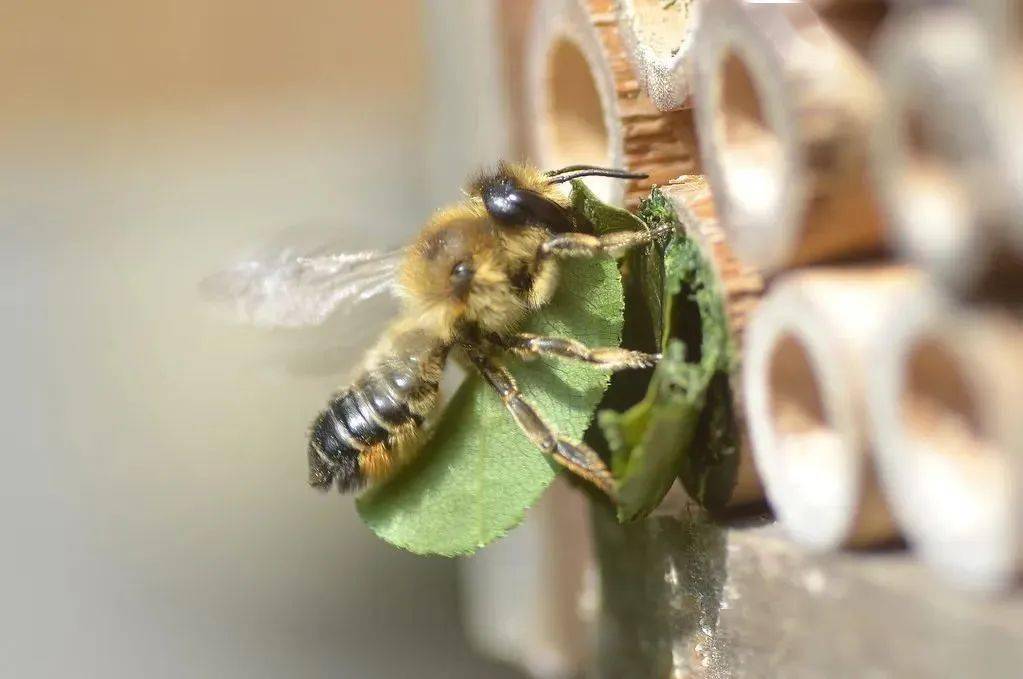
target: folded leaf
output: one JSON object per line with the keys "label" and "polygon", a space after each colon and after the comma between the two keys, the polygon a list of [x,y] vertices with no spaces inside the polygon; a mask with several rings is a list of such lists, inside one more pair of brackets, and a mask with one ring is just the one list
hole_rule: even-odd
{"label": "folded leaf", "polygon": [[[710,270],[695,244],[680,233],[673,238],[665,252],[663,272],[664,288],[660,295],[647,294],[646,305],[659,310],[663,357],[641,402],[623,412],[602,409],[598,420],[612,454],[612,470],[619,484],[619,520],[628,522],[647,515],[659,504],[677,476],[692,496],[707,507],[726,502],[735,479],[737,456],[728,457],[729,444],[734,452],[732,421],[725,410],[730,407],[727,376],[732,358],[723,310]],[[656,188],[639,213],[651,228],[667,223],[677,223],[673,210]]]}

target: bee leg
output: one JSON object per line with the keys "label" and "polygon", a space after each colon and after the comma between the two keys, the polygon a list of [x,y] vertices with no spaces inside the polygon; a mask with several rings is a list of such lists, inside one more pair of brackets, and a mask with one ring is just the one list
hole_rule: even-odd
{"label": "bee leg", "polygon": [[507,337],[503,337],[498,340],[501,346],[521,357],[554,356],[582,361],[613,371],[634,368],[644,368],[654,366],[660,359],[660,355],[614,347],[589,347],[582,343],[572,339],[537,335],[526,333],[520,333]]}
{"label": "bee leg", "polygon": [[650,243],[671,233],[675,227],[669,224],[653,229],[638,231],[619,231],[597,236],[581,233],[560,233],[553,236],[540,246],[540,257],[594,257],[600,255],[619,257],[633,247]]}
{"label": "bee leg", "polygon": [[527,438],[545,454],[551,456],[556,462],[577,475],[591,482],[612,498],[616,498],[616,485],[610,472],[597,453],[584,443],[574,443],[559,435],[546,424],[530,403],[523,398],[512,375],[504,367],[497,364],[479,350],[472,347],[466,347],[466,352],[485,379],[495,390],[508,410]]}

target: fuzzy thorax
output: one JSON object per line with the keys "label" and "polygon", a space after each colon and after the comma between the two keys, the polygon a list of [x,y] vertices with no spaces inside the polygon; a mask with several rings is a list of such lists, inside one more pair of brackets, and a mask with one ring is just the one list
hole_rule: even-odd
{"label": "fuzzy thorax", "polygon": [[404,300],[406,317],[425,331],[440,339],[451,341],[462,327],[473,326],[485,332],[504,333],[516,327],[528,313],[550,300],[556,281],[556,264],[539,257],[540,246],[549,235],[544,229],[537,227],[501,227],[493,223],[480,200],[472,198],[438,212],[430,221],[410,249],[398,276],[399,290]]}

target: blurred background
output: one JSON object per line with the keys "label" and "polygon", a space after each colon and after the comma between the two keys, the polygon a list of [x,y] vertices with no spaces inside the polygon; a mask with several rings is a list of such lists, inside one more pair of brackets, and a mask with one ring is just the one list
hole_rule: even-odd
{"label": "blurred background", "polygon": [[272,333],[224,324],[206,314],[197,296],[197,281],[289,227],[331,228],[352,249],[395,245],[413,234],[435,206],[456,196],[468,169],[502,153],[501,107],[487,3],[466,0],[418,1],[301,0],[296,3],[179,0],[168,2],[9,0],[0,6],[0,309],[3,315],[1,418],[6,439],[0,513],[7,544],[1,570],[0,671],[4,676],[509,677],[516,674],[473,655],[463,638],[455,561],[412,557],[381,542],[359,523],[350,497],[314,493],[306,486],[305,428],[380,324],[316,332]]}
{"label": "blurred background", "polygon": [[[1023,659],[1021,390],[1022,193],[1023,7],[1018,0],[691,0],[303,0],[293,3],[7,0],[0,4],[0,424],[7,436],[0,513],[7,545],[0,567],[0,676],[391,677],[644,676],[1014,676]],[[651,517],[626,525],[557,482],[518,529],[473,557],[456,561],[400,553],[361,525],[350,497],[312,492],[306,483],[305,429],[394,311],[385,302],[315,330],[270,331],[224,323],[199,298],[201,279],[282,239],[329,240],[349,250],[392,247],[409,239],[435,208],[458,197],[466,175],[482,165],[526,152],[546,168],[589,161],[649,172],[642,182],[593,184],[600,196],[633,207],[658,184],[714,273],[739,359],[726,367],[738,443],[722,442],[745,469],[722,506],[712,506],[685,475]],[[916,286],[903,302],[887,284],[890,277]],[[771,342],[791,335],[806,352],[784,352]],[[789,460],[804,482],[786,487]]]}

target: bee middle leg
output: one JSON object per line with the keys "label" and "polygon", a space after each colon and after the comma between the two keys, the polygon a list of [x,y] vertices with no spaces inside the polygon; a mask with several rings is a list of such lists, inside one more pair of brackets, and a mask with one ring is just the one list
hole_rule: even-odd
{"label": "bee middle leg", "polygon": [[674,225],[667,224],[657,228],[638,231],[619,231],[597,236],[578,232],[558,233],[540,245],[540,256],[545,257],[594,257],[600,255],[619,257],[633,247],[648,244],[671,233],[674,229]]}
{"label": "bee middle leg", "polygon": [[524,358],[540,356],[554,356],[582,361],[613,371],[651,367],[660,360],[660,354],[652,354],[616,347],[590,347],[576,340],[558,337],[544,336],[527,333],[520,333],[500,338],[496,340],[499,345],[517,355]]}
{"label": "bee middle leg", "polygon": [[616,486],[611,473],[597,453],[586,444],[572,442],[557,433],[546,424],[534,408],[521,394],[513,377],[507,369],[499,365],[478,349],[466,347],[467,354],[484,378],[497,393],[507,409],[527,438],[545,454],[550,456],[559,464],[595,485],[612,498],[616,497]]}

